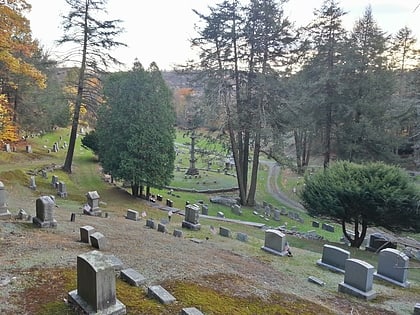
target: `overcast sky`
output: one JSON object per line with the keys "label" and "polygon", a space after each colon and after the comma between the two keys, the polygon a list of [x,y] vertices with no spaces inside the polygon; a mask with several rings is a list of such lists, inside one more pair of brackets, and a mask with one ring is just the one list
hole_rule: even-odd
{"label": "overcast sky", "polygon": [[[146,67],[154,60],[161,69],[171,70],[174,65],[184,63],[193,56],[190,46],[189,39],[195,36],[194,25],[198,20],[192,9],[207,14],[207,8],[223,1],[221,0],[108,0],[107,8],[109,15],[106,19],[121,19],[125,32],[117,39],[129,45],[128,47],[119,49],[112,54],[126,64],[130,69],[136,57]],[[416,9],[420,0],[340,0],[340,7],[348,13],[343,20],[345,26],[349,31],[357,19],[361,17],[369,3],[372,7],[373,15],[381,28],[389,34],[393,34],[406,25],[411,28],[420,43],[420,7]],[[32,6],[32,10],[28,17],[30,20],[34,38],[38,39],[43,47],[52,53],[59,50],[53,42],[62,36],[61,15],[66,15],[69,10],[65,0],[27,0]],[[288,17],[299,26],[304,25],[312,19],[314,9],[320,8],[323,0],[289,0],[285,8]]]}

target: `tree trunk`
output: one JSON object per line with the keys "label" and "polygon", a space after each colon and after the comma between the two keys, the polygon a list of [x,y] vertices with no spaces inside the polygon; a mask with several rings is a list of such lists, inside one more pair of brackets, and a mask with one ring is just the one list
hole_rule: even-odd
{"label": "tree trunk", "polygon": [[253,157],[252,169],[250,186],[247,198],[247,206],[254,206],[255,204],[255,197],[257,185],[257,179],[259,164],[259,160],[261,141],[261,134],[259,130],[257,130],[255,136],[255,141]]}
{"label": "tree trunk", "polygon": [[138,183],[132,183],[131,186],[132,191],[132,195],[135,197],[138,197],[139,195],[139,187]]}

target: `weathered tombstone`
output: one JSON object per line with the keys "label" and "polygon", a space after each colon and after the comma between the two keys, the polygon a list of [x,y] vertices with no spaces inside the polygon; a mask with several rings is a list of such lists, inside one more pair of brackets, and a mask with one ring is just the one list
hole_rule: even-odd
{"label": "weathered tombstone", "polygon": [[36,217],[33,218],[33,224],[37,226],[38,227],[44,228],[49,227],[55,227],[57,226],[57,222],[53,217],[55,205],[54,199],[49,196],[42,196],[36,200]]}
{"label": "weathered tombstone", "polygon": [[80,232],[81,242],[86,243],[90,243],[90,235],[94,233],[95,232],[95,228],[91,226],[87,225],[88,226],[84,226],[80,227]]}
{"label": "weathered tombstone", "polygon": [[406,288],[410,286],[410,282],[407,281],[408,272],[409,258],[406,254],[395,249],[389,248],[381,250],[378,256],[378,263],[377,272],[373,273],[375,278],[384,280],[393,284]]}
{"label": "weathered tombstone", "polygon": [[312,227],[320,228],[319,227],[320,225],[318,221],[312,221]]}
{"label": "weathered tombstone", "polygon": [[36,190],[36,187],[35,176],[31,176],[30,178],[29,176],[29,188],[33,190]]}
{"label": "weathered tombstone", "polygon": [[126,219],[137,221],[139,220],[139,212],[131,209],[129,209],[127,210]]}
{"label": "weathered tombstone", "polygon": [[242,242],[247,242],[248,240],[248,235],[246,233],[238,232],[236,236],[237,240],[241,241]]}
{"label": "weathered tombstone", "polygon": [[218,213],[217,211],[217,217],[224,218],[225,216],[223,212],[219,211]]}
{"label": "weathered tombstone", "polygon": [[11,149],[10,144],[5,144],[4,147],[4,151],[9,152],[11,152]]}
{"label": "weathered tombstone", "polygon": [[265,242],[263,247],[262,245],[262,249],[273,254],[274,254],[282,256],[285,256],[289,253],[285,250],[286,240],[285,234],[277,230],[271,229],[267,229],[265,232]]}
{"label": "weathered tombstone", "polygon": [[345,272],[344,281],[339,284],[338,289],[339,292],[346,293],[366,300],[370,300],[376,298],[376,292],[372,290],[373,285],[373,281],[374,267],[368,263],[357,259],[347,259],[345,265]]}
{"label": "weathered tombstone", "polygon": [[128,283],[133,286],[139,286],[145,283],[146,279],[144,276],[135,270],[131,268],[126,268],[128,269],[121,270],[120,274],[120,278]]}
{"label": "weathered tombstone", "polygon": [[158,223],[157,231],[159,232],[166,233],[167,231],[166,225],[161,223]]}
{"label": "weathered tombstone", "polygon": [[147,219],[146,222],[146,226],[152,229],[155,229],[156,228],[155,223],[153,219]]}
{"label": "weathered tombstone", "polygon": [[157,201],[162,201],[163,200],[163,196],[159,194],[157,196]]}
{"label": "weathered tombstone", "polygon": [[59,150],[58,144],[56,143],[54,143],[52,148],[52,152],[58,152]]}
{"label": "weathered tombstone", "polygon": [[57,194],[62,198],[68,197],[67,196],[67,191],[65,182],[61,181],[58,184],[58,190]]}
{"label": "weathered tombstone", "polygon": [[51,183],[52,187],[57,188],[58,182],[59,182],[58,177],[59,176],[53,175],[52,176]]}
{"label": "weathered tombstone", "polygon": [[183,235],[183,234],[182,230],[174,229],[173,234],[173,236],[178,237],[182,237]]}
{"label": "weathered tombstone", "polygon": [[345,268],[346,260],[350,258],[350,252],[335,246],[325,244],[323,247],[322,259],[317,261],[317,265],[324,267],[336,272],[345,273]]}
{"label": "weathered tombstone", "polygon": [[106,314],[119,315],[126,314],[126,307],[116,297],[116,286],[115,273],[113,264],[109,261],[105,255],[97,251],[93,251],[77,256],[77,289],[68,293],[68,302],[79,308],[86,314]]}
{"label": "weathered tombstone", "polygon": [[326,223],[323,223],[322,225],[322,229],[329,232],[334,232],[334,226],[331,225]]}
{"label": "weathered tombstone", "polygon": [[97,191],[91,191],[86,194],[87,202],[87,209],[84,209],[84,213],[89,215],[100,216],[101,216],[101,211],[99,207],[99,199],[100,197]]}
{"label": "weathered tombstone", "polygon": [[420,303],[416,303],[414,309],[414,313],[412,314],[416,315],[420,315]]}
{"label": "weathered tombstone", "polygon": [[156,299],[161,303],[164,304],[170,304],[176,301],[175,297],[172,296],[169,292],[159,285],[154,285],[156,286],[152,286],[148,287],[147,294],[148,297]]}
{"label": "weathered tombstone", "polygon": [[26,145],[26,153],[32,153],[32,149],[31,145]]}
{"label": "weathered tombstone", "polygon": [[180,313],[180,315],[204,315],[201,311],[194,307],[189,307],[187,308],[183,308]]}
{"label": "weathered tombstone", "polygon": [[11,218],[11,214],[8,209],[7,207],[6,198],[6,192],[4,184],[0,180],[0,219],[9,219]]}
{"label": "weathered tombstone", "polygon": [[226,228],[221,226],[220,228],[219,226],[219,235],[225,237],[231,237],[232,234],[230,229]]}
{"label": "weathered tombstone", "polygon": [[106,240],[105,236],[101,233],[99,232],[95,232],[90,235],[90,242],[92,246],[93,247],[100,250],[106,249]]}
{"label": "weathered tombstone", "polygon": [[200,207],[197,205],[193,204],[193,205],[190,204],[185,206],[185,217],[183,223],[182,221],[182,226],[183,228],[187,228],[193,230],[200,230],[201,226],[199,222],[199,217]]}

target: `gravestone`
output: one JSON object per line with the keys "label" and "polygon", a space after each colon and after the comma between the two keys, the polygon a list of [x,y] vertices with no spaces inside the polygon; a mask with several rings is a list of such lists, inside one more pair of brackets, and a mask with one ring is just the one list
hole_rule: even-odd
{"label": "gravestone", "polygon": [[187,308],[183,308],[180,313],[180,315],[204,315],[201,311],[194,307],[189,307]]}
{"label": "gravestone", "polygon": [[54,175],[53,176],[52,174],[51,184],[53,188],[57,188],[58,186],[58,181],[59,183],[58,176]]}
{"label": "gravestone", "polygon": [[320,224],[318,221],[312,221],[312,227],[314,227],[319,228]]}
{"label": "gravestone", "polygon": [[4,147],[4,151],[9,152],[11,152],[11,149],[10,144],[5,144]]}
{"label": "gravestone", "polygon": [[376,292],[372,290],[373,285],[373,281],[374,267],[368,263],[361,260],[355,259],[347,259],[345,265],[345,272],[344,281],[340,283],[338,287],[338,291],[344,293],[352,295],[366,300],[370,300],[376,298]]}
{"label": "gravestone", "polygon": [[345,272],[345,266],[346,260],[350,258],[350,252],[335,246],[325,244],[323,247],[323,251],[322,258],[316,262],[318,266],[324,267],[336,272],[343,273]]}
{"label": "gravestone", "polygon": [[26,145],[26,153],[32,153],[32,149],[31,145]]}
{"label": "gravestone", "polygon": [[30,189],[35,190],[36,190],[36,183],[35,176],[30,176],[29,183],[29,185]]}
{"label": "gravestone", "polygon": [[90,242],[92,246],[93,247],[97,249],[102,250],[106,249],[107,242],[105,237],[102,233],[98,232],[95,232],[90,235]]}
{"label": "gravestone", "polygon": [[173,236],[178,237],[183,237],[183,233],[182,230],[174,229],[173,234]]}
{"label": "gravestone", "polygon": [[219,235],[225,237],[231,237],[232,234],[230,229],[226,228],[221,226],[220,228],[219,226]]}
{"label": "gravestone", "polygon": [[153,219],[147,219],[146,222],[146,226],[150,228],[154,229],[156,228],[155,223]]}
{"label": "gravestone", "polygon": [[323,223],[322,225],[322,229],[329,232],[334,232],[335,228],[334,230],[334,226],[326,223]]}
{"label": "gravestone", "polygon": [[273,214],[273,219],[276,221],[280,221],[280,216],[281,214],[279,209],[274,209]]}
{"label": "gravestone", "polygon": [[57,226],[57,221],[53,218],[54,213],[55,203],[52,197],[48,196],[42,196],[36,200],[36,217],[33,218],[33,224],[38,227],[44,228],[55,227]]}
{"label": "gravestone", "polygon": [[81,242],[90,244],[90,235],[91,235],[95,232],[95,228],[91,226],[87,225],[87,226],[80,227],[80,232]]}
{"label": "gravestone", "polygon": [[137,221],[139,220],[139,215],[138,211],[132,210],[133,209],[129,209],[127,210],[126,219]]}
{"label": "gravestone", "polygon": [[193,205],[190,204],[185,206],[185,217],[183,223],[182,221],[182,226],[183,228],[187,228],[193,230],[200,230],[201,226],[199,222],[199,217],[200,207],[197,205],[193,204]]}
{"label": "gravestone", "polygon": [[6,198],[6,192],[4,184],[0,180],[0,219],[9,219],[11,218],[11,214],[7,207]]}
{"label": "gravestone", "polygon": [[242,213],[241,206],[237,204],[236,204],[231,207],[232,213],[238,215],[242,215]]}
{"label": "gravestone", "polygon": [[92,251],[87,253],[77,256],[77,289],[68,293],[68,299],[69,303],[82,310],[86,314],[106,314],[119,315],[126,314],[126,307],[116,298],[116,283],[114,267],[107,257],[98,251]]}
{"label": "gravestone", "polygon": [[164,304],[170,304],[176,301],[175,297],[174,297],[165,289],[159,285],[156,285],[148,287],[147,294],[148,297],[156,299],[161,303]]}
{"label": "gravestone", "polygon": [[87,207],[84,208],[84,213],[90,215],[97,216],[101,216],[101,211],[99,207],[99,199],[100,197],[97,191],[91,191],[86,194],[87,202]]}
{"label": "gravestone", "polygon": [[201,204],[201,214],[206,215],[208,215],[208,211],[209,209],[207,204],[203,204],[202,206]]}
{"label": "gravestone", "polygon": [[65,182],[61,181],[58,184],[58,190],[57,194],[62,198],[66,198],[67,196],[67,191]]}
{"label": "gravestone", "polygon": [[216,216],[221,218],[225,218],[225,216],[223,212],[219,211],[219,213],[218,211]]}
{"label": "gravestone", "polygon": [[238,232],[236,236],[237,240],[241,241],[242,242],[247,242],[248,240],[248,235],[246,233]]}
{"label": "gravestone", "polygon": [[288,253],[286,249],[286,239],[285,234],[277,230],[271,229],[267,229],[265,232],[265,241],[264,246],[260,247],[264,250],[273,254],[274,254],[282,256],[286,256]]}
{"label": "gravestone", "polygon": [[420,303],[416,303],[415,305],[413,314],[416,315],[420,315]]}
{"label": "gravestone", "polygon": [[161,223],[158,223],[157,230],[159,232],[166,233],[167,231],[166,225]]}
{"label": "gravestone", "polygon": [[406,288],[410,286],[410,282],[407,281],[409,260],[409,257],[405,254],[395,249],[389,248],[381,250],[378,256],[378,263],[377,272],[373,273],[375,278],[384,280],[393,284]]}
{"label": "gravestone", "polygon": [[135,270],[131,268],[126,268],[128,269],[121,270],[120,274],[120,278],[128,283],[133,286],[139,286],[145,283],[146,279],[144,276]]}
{"label": "gravestone", "polygon": [[374,252],[378,252],[383,249],[388,248],[392,248],[396,249],[397,247],[396,243],[391,242],[390,240],[380,233],[374,233],[370,235],[369,242],[368,246],[365,247],[366,250]]}

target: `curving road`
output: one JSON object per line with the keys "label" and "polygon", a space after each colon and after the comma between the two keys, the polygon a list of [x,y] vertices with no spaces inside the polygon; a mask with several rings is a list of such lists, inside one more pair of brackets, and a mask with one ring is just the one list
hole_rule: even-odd
{"label": "curving road", "polygon": [[294,209],[304,210],[303,206],[299,203],[289,198],[279,189],[278,184],[278,179],[280,172],[280,167],[277,162],[269,161],[260,161],[260,163],[267,165],[269,168],[268,172],[267,185],[267,190],[272,196],[285,205]]}

